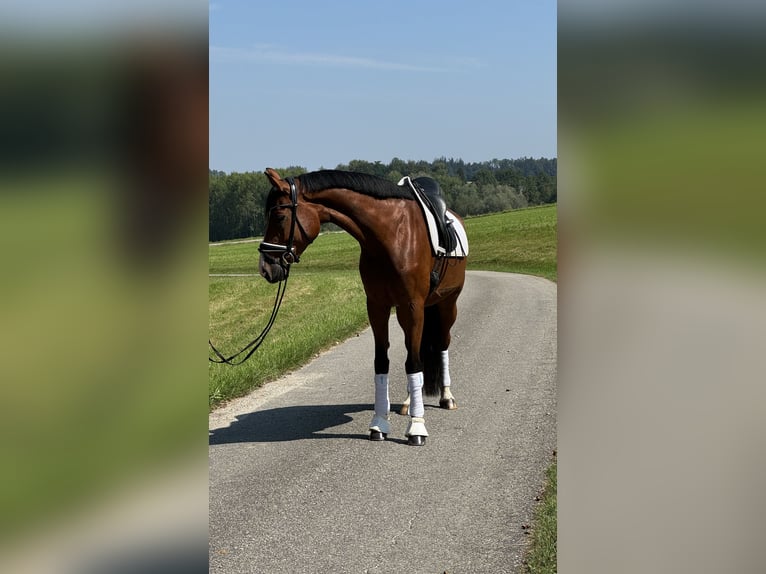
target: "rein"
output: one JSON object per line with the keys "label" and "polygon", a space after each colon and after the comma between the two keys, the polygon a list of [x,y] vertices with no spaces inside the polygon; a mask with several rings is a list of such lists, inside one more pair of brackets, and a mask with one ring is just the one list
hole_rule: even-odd
{"label": "rein", "polygon": [[[287,244],[283,245],[261,242],[258,249],[260,253],[268,255],[279,254],[279,259],[283,264],[285,271],[284,279],[279,282],[271,315],[265,327],[257,337],[238,352],[226,358],[209,340],[209,345],[215,354],[216,358],[209,357],[209,362],[237,366],[248,360],[264,341],[275,321],[285,293],[291,264],[300,262],[294,247],[295,224],[300,225],[297,221],[297,191],[293,177],[286,178],[290,186],[291,198],[291,204],[280,204],[273,206],[271,210],[284,207],[289,207],[292,213],[290,230]],[[248,351],[244,358],[234,361],[241,355]]]}
{"label": "rein", "polygon": [[[251,357],[254,352],[258,349],[265,339],[275,321],[285,293],[289,271],[284,280],[278,284],[277,291],[273,308],[270,318],[265,327],[257,337],[242,349],[233,355],[226,357],[209,341],[209,345],[215,354],[216,358],[209,357],[209,361],[214,363],[231,365],[235,366],[243,363]],[[240,360],[235,361],[235,359],[250,349],[249,352]]]}

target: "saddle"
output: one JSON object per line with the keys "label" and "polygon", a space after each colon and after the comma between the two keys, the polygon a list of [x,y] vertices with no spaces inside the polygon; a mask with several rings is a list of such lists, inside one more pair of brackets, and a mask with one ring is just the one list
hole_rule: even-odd
{"label": "saddle", "polygon": [[429,177],[419,177],[410,180],[413,184],[417,191],[421,191],[421,197],[424,201],[431,212],[434,216],[437,229],[439,245],[443,248],[445,253],[451,253],[457,248],[457,233],[454,227],[452,220],[447,219],[446,215],[447,207],[439,185],[437,181]]}

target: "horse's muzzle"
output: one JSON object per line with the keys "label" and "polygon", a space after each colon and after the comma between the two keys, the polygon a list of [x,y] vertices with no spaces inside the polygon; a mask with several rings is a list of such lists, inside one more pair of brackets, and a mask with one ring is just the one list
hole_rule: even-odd
{"label": "horse's muzzle", "polygon": [[265,278],[270,283],[277,283],[285,279],[287,275],[287,270],[279,260],[275,260],[263,254],[260,255],[259,266],[260,275]]}

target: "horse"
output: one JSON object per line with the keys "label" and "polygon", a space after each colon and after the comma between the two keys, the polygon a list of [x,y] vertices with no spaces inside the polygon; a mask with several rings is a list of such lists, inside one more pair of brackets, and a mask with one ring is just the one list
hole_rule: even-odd
{"label": "horse", "polygon": [[[259,272],[270,284],[285,280],[292,264],[297,264],[306,248],[317,238],[322,223],[333,223],[352,235],[360,245],[359,271],[366,296],[367,313],[374,338],[374,414],[369,427],[369,440],[384,441],[390,432],[389,365],[389,318],[393,307],[404,334],[407,355],[405,363],[408,396],[399,413],[410,416],[405,435],[410,446],[423,446],[428,433],[425,425],[423,395],[440,396],[439,407],[450,410],[457,409],[457,404],[451,390],[448,349],[451,341],[451,329],[457,317],[457,300],[464,286],[466,265],[466,257],[445,257],[433,251],[422,209],[412,189],[372,175],[335,170],[322,170],[284,179],[274,169],[268,168],[264,172],[273,187],[266,198],[266,229],[260,246]],[[449,212],[450,218],[462,222],[457,214]]]}

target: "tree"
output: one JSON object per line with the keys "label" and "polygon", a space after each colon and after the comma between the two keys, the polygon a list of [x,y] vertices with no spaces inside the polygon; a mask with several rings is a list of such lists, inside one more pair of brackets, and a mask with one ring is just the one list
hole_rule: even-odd
{"label": "tree", "polygon": [[496,185],[497,181],[493,172],[489,168],[485,167],[477,171],[474,177],[474,181],[476,185],[480,186],[491,185]]}
{"label": "tree", "polygon": [[[404,174],[413,177],[424,175],[438,180],[448,206],[461,216],[482,214],[557,201],[556,158],[493,159],[489,161],[467,163],[462,160],[442,156],[430,162],[405,160],[395,157],[388,164],[357,159],[351,160],[348,165],[340,164],[338,169],[362,172],[398,182]],[[229,173],[209,169],[209,241],[262,235],[266,224],[264,207],[271,186],[262,172]],[[295,177],[307,171],[300,165],[276,169],[284,177]]]}

